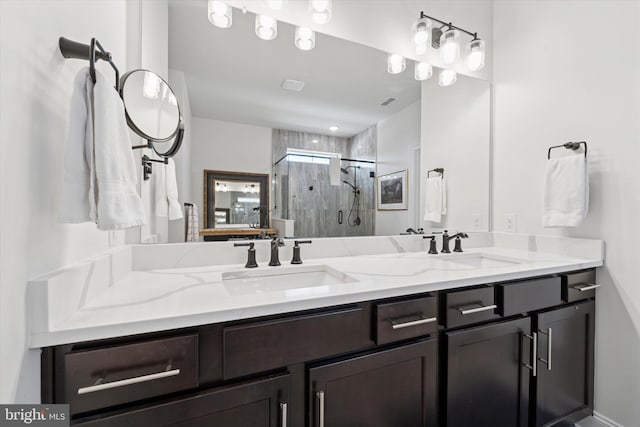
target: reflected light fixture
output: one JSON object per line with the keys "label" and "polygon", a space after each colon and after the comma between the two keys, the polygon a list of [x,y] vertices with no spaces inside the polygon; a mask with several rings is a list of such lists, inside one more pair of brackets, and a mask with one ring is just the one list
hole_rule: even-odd
{"label": "reflected light fixture", "polygon": [[398,54],[389,54],[387,61],[387,69],[390,74],[398,74],[402,72],[406,69],[406,59]]}
{"label": "reflected light fixture", "polygon": [[421,55],[426,53],[428,44],[429,44],[431,39],[432,25],[432,21],[427,18],[420,18],[416,23],[414,29],[413,40],[415,47],[416,54]]}
{"label": "reflected light fixture", "polygon": [[312,21],[317,24],[325,24],[329,22],[331,18],[332,12],[332,0],[309,0],[309,10],[312,15]]}
{"label": "reflected light fixture", "polygon": [[267,15],[257,14],[255,20],[255,31],[257,36],[261,39],[266,40],[270,40],[274,39],[277,35],[277,20]]}
{"label": "reflected light fixture", "polygon": [[414,70],[414,78],[419,81],[426,80],[432,76],[433,72],[433,68],[431,64],[424,62],[416,62]]}
{"label": "reflected light fixture", "polygon": [[335,132],[339,130],[339,127],[335,125],[333,125],[329,127],[329,130],[333,132]]}
{"label": "reflected light fixture", "polygon": [[231,27],[232,23],[232,8],[227,4],[223,1],[217,0],[208,0],[208,18],[211,23],[215,26],[221,28],[227,28]]}
{"label": "reflected light fixture", "polygon": [[448,69],[442,69],[439,74],[439,85],[443,87],[445,87],[453,85],[457,80],[457,75],[456,71]]}
{"label": "reflected light fixture", "polygon": [[296,27],[295,32],[294,39],[294,43],[297,48],[301,50],[312,50],[315,46],[315,32],[311,29],[307,27]]}
{"label": "reflected light fixture", "polygon": [[282,10],[285,5],[287,0],[266,0],[266,3],[269,8],[273,10]]}
{"label": "reflected light fixture", "polygon": [[[460,57],[461,46],[460,41],[461,33],[465,33],[473,38],[465,47],[465,65],[471,71],[477,71],[483,68],[485,64],[485,55],[486,51],[485,42],[478,37],[477,33],[469,31],[433,17],[426,15],[422,11],[414,31],[414,43],[418,51],[418,42],[424,40],[424,35],[419,34],[419,26],[421,21],[428,20],[432,23],[430,28],[432,46],[440,51],[440,58],[444,64],[449,65],[456,63]],[[441,25],[434,27],[434,23]]]}

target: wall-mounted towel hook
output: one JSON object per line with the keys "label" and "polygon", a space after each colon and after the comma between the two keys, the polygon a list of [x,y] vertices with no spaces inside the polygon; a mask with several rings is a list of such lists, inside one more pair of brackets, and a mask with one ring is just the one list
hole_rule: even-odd
{"label": "wall-mounted towel hook", "polygon": [[581,145],[584,145],[584,153],[585,159],[587,156],[587,145],[586,141],[577,141],[575,142],[568,142],[564,144],[549,147],[548,152],[548,159],[550,159],[551,154],[551,150],[557,148],[563,148],[568,149],[575,150],[579,149]]}
{"label": "wall-mounted towel hook", "polygon": [[64,58],[71,58],[88,60],[89,62],[90,75],[94,84],[96,81],[95,62],[100,59],[109,63],[114,70],[115,74],[115,89],[119,91],[120,78],[120,74],[118,69],[113,62],[111,53],[105,50],[96,38],[92,38],[89,45],[83,44],[63,37],[59,37],[59,49]]}
{"label": "wall-mounted towel hook", "polygon": [[444,176],[444,168],[433,168],[435,169],[428,170],[427,173],[427,178],[429,178],[431,172],[440,173],[443,180]]}

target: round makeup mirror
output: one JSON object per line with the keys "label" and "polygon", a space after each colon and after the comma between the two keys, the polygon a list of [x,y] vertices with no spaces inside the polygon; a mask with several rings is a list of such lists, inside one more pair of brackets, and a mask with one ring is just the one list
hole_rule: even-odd
{"label": "round makeup mirror", "polygon": [[175,155],[180,147],[184,130],[179,106],[175,95],[169,85],[159,76],[151,71],[139,69],[128,72],[121,78],[120,87],[120,95],[123,101],[128,125],[136,134],[148,140],[150,146],[159,156],[168,157]]}

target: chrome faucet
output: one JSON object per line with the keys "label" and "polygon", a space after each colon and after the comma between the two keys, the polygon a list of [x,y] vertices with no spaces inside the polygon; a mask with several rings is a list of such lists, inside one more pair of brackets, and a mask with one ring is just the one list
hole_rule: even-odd
{"label": "chrome faucet", "polygon": [[461,238],[469,238],[468,234],[463,232],[459,232],[451,236],[448,234],[448,230],[444,230],[442,238],[442,248],[441,253],[450,253],[449,245],[449,241],[455,238],[454,252],[463,252],[461,245]]}
{"label": "chrome faucet", "polygon": [[280,247],[285,245],[282,239],[277,237],[278,236],[274,236],[271,241],[271,258],[269,264],[269,266],[280,266],[281,264],[279,260],[279,249]]}

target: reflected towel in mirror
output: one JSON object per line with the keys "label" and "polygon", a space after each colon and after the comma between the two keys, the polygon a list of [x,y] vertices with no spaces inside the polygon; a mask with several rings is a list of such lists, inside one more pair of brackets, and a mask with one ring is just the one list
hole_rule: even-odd
{"label": "reflected towel in mirror", "polygon": [[425,201],[425,211],[424,220],[438,223],[442,221],[442,215],[446,215],[446,184],[444,178],[440,176],[427,177]]}
{"label": "reflected towel in mirror", "polygon": [[183,218],[182,208],[178,200],[178,190],[176,178],[175,165],[173,159],[169,158],[166,165],[160,163],[156,165],[153,172],[155,188],[155,215],[158,217],[168,217],[169,221]]}

